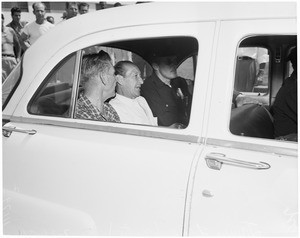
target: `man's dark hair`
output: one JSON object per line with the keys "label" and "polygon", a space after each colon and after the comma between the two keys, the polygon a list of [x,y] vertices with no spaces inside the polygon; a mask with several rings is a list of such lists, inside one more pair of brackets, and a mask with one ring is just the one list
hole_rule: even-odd
{"label": "man's dark hair", "polygon": [[18,7],[12,7],[11,10],[11,15],[13,16],[15,12],[20,13],[21,13],[21,9]]}
{"label": "man's dark hair", "polygon": [[129,61],[120,61],[114,66],[115,70],[115,75],[120,75],[124,77],[126,76],[126,72],[128,71],[127,67],[131,65],[135,66],[135,64],[133,62]]}
{"label": "man's dark hair", "polygon": [[78,9],[80,9],[82,7],[87,6],[89,9],[89,4],[85,2],[80,2],[78,5]]}
{"label": "man's dark hair", "polygon": [[2,12],[1,16],[2,14],[2,20],[4,20],[4,16]]}
{"label": "man's dark hair", "polygon": [[116,2],[114,5],[114,7],[119,7],[123,5],[119,2]]}
{"label": "man's dark hair", "polygon": [[67,9],[72,5],[76,5],[78,7],[77,3],[75,2],[66,2],[66,9]]}

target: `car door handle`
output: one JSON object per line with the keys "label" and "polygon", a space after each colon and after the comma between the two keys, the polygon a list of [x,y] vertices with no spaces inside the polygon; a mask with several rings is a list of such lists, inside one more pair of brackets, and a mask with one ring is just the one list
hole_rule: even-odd
{"label": "car door handle", "polygon": [[240,167],[259,170],[264,169],[268,169],[271,167],[268,163],[262,162],[254,162],[244,161],[226,157],[224,154],[218,153],[211,153],[207,155],[206,156],[205,158],[207,166],[212,169],[219,170],[221,169],[223,164]]}
{"label": "car door handle", "polygon": [[28,129],[30,130],[26,129],[18,128],[11,126],[4,126],[2,127],[3,135],[3,136],[8,137],[10,137],[11,133],[14,132],[25,133],[29,135],[33,135],[37,133],[37,131],[33,129]]}

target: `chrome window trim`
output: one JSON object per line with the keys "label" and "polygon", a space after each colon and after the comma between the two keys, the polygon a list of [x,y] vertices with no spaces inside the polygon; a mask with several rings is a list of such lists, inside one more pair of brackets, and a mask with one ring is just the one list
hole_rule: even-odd
{"label": "chrome window trim", "polygon": [[[224,140],[211,138],[207,138],[206,141],[206,145],[218,146],[230,148],[247,150],[252,151],[270,153],[274,154],[287,156],[298,157],[298,149],[279,147],[275,145],[273,146],[270,145],[256,144],[249,142],[240,142],[229,140]],[[281,141],[275,141],[278,143],[293,143],[297,144],[294,142],[288,142],[284,141],[280,142]]]}
{"label": "chrome window trim", "polygon": [[76,99],[78,95],[79,87],[80,80],[81,66],[82,50],[80,50],[76,52],[75,62],[74,77],[75,77],[73,83],[71,99],[70,103],[71,113],[68,115],[72,118],[74,117],[75,109]]}
{"label": "chrome window trim", "polygon": [[[55,118],[51,119],[45,118],[32,118],[17,116],[13,116],[10,118],[10,122],[34,124],[42,125],[55,126],[59,126],[69,128],[83,129],[87,130],[100,131],[111,133],[117,133],[138,136],[142,136],[155,138],[159,138],[163,139],[180,141],[190,143],[203,143],[204,139],[194,135],[172,133],[172,131],[181,130],[177,129],[169,128],[170,132],[154,131],[148,130],[146,125],[131,125],[122,123],[104,122],[93,121],[77,119],[63,118]],[[122,127],[122,125],[137,127],[141,128],[130,128]],[[93,122],[91,123],[85,123],[87,122]],[[94,124],[95,122],[100,124]],[[34,127],[30,129],[35,129]],[[182,131],[184,134],[184,129]]]}

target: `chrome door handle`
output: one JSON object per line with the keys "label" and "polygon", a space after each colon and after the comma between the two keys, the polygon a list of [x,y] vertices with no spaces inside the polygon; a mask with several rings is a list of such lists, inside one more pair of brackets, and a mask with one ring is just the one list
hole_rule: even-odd
{"label": "chrome door handle", "polygon": [[33,135],[37,133],[37,131],[33,129],[23,129],[10,126],[3,126],[3,128],[2,126],[3,136],[8,137],[10,136],[12,132],[16,132],[25,133],[29,135]]}
{"label": "chrome door handle", "polygon": [[206,155],[206,157],[205,158],[207,166],[212,169],[219,170],[221,169],[223,164],[225,164],[240,167],[259,170],[264,169],[269,169],[271,166],[268,164],[264,162],[254,162],[244,161],[226,157],[224,154],[218,153],[213,153]]}

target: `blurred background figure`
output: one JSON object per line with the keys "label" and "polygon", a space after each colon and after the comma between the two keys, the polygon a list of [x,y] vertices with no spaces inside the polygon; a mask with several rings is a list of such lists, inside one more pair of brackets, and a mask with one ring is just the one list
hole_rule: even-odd
{"label": "blurred background figure", "polygon": [[6,78],[17,64],[21,54],[21,46],[20,46],[18,38],[15,32],[12,28],[4,26],[4,16],[2,13],[2,84]]}
{"label": "blurred background figure", "polygon": [[51,16],[47,16],[46,19],[49,23],[54,24],[55,24],[54,18]]}
{"label": "blurred background figure", "polygon": [[66,18],[65,18],[66,20],[77,16],[78,12],[78,10],[77,3],[75,2],[67,2],[66,5]]}
{"label": "blurred background figure", "polygon": [[118,2],[117,1],[114,5],[114,7],[118,7],[123,5],[122,4]]}
{"label": "blurred background figure", "polygon": [[78,5],[78,10],[81,15],[84,14],[88,13],[89,11],[89,4],[84,2],[80,2]]}
{"label": "blurred background figure", "polygon": [[99,4],[99,10],[101,10],[105,9],[106,2],[100,1]]}
{"label": "blurred background figure", "polygon": [[68,12],[64,11],[61,18],[64,20],[67,18],[67,13]]}
{"label": "blurred background figure", "polygon": [[15,7],[11,8],[11,13],[12,21],[8,24],[5,26],[12,28],[15,32],[18,38],[19,42],[21,46],[21,56],[29,46],[29,43],[25,41],[22,40],[21,33],[23,29],[28,22],[26,21],[21,21],[21,9],[18,7]]}
{"label": "blurred background figure", "polygon": [[28,40],[31,46],[41,35],[43,35],[44,34],[52,28],[54,27],[54,25],[48,22],[45,17],[45,4],[40,2],[39,2],[32,4],[33,10],[33,12],[36,18],[36,20],[30,23],[25,26],[21,36],[23,40]]}

